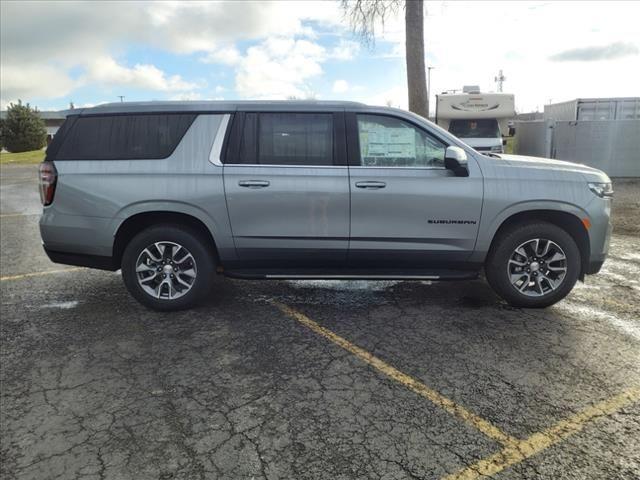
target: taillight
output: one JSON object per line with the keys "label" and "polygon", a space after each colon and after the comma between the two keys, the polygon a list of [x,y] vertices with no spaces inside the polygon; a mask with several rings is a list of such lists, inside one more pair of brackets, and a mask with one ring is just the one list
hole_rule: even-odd
{"label": "taillight", "polygon": [[53,201],[54,197],[57,180],[57,171],[53,162],[47,161],[41,163],[39,168],[40,194],[41,201],[44,206],[50,205]]}

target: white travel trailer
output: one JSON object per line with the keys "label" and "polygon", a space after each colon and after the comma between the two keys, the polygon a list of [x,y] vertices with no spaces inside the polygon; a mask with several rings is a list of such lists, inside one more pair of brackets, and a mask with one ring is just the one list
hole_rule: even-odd
{"label": "white travel trailer", "polygon": [[463,93],[444,93],[436,96],[436,123],[478,151],[503,153],[503,141],[502,137],[508,135],[508,123],[515,115],[514,94],[498,93],[480,93],[479,87],[464,87]]}

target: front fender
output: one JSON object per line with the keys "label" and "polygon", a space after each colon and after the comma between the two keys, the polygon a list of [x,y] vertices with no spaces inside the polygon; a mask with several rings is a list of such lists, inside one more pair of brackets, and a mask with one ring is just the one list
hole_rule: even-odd
{"label": "front fender", "polygon": [[554,212],[567,213],[574,216],[579,220],[589,217],[588,213],[581,207],[575,204],[554,200],[530,200],[516,203],[500,209],[483,208],[483,212],[481,218],[481,223],[474,253],[472,257],[474,261],[483,262],[491,246],[493,240],[500,227],[509,219],[515,215],[527,212]]}

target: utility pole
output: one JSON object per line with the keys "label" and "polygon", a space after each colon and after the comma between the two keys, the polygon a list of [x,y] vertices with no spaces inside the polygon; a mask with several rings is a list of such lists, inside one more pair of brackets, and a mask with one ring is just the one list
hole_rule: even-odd
{"label": "utility pole", "polygon": [[431,70],[435,68],[436,67],[428,66],[427,69],[427,120],[430,114],[430,86]]}
{"label": "utility pole", "polygon": [[503,83],[506,79],[506,78],[503,74],[503,70],[501,69],[500,68],[498,76],[495,77],[494,80],[498,85],[498,92],[503,92]]}
{"label": "utility pole", "polygon": [[116,97],[120,98],[120,102],[122,103],[125,97],[124,95],[119,95]]}

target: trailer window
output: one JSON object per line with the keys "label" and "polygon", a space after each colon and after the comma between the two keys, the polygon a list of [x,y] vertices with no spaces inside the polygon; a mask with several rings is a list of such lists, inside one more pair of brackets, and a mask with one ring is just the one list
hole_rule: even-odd
{"label": "trailer window", "polygon": [[450,121],[449,132],[454,135],[461,138],[493,138],[500,137],[500,132],[497,121],[496,119],[459,119]]}

